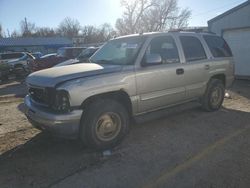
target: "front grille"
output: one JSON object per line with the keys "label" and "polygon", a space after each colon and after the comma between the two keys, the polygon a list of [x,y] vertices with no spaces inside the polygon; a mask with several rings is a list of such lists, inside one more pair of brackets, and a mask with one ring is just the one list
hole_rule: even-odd
{"label": "front grille", "polygon": [[48,105],[48,93],[46,89],[45,88],[31,87],[29,89],[29,94],[34,101],[39,103],[41,104]]}

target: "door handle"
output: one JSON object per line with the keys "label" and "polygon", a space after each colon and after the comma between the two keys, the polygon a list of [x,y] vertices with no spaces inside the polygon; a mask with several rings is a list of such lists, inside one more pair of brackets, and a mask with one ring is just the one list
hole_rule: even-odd
{"label": "door handle", "polygon": [[208,65],[205,65],[205,70],[209,70],[210,69],[210,65],[206,64]]}
{"label": "door handle", "polygon": [[182,68],[178,68],[180,69],[176,69],[176,73],[177,75],[181,75],[184,74],[184,69]]}

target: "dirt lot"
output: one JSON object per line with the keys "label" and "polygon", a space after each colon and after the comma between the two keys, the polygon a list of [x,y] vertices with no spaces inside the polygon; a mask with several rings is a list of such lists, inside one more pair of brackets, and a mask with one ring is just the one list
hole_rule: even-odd
{"label": "dirt lot", "polygon": [[[250,81],[237,81],[234,86],[228,93],[232,94],[230,99],[226,99],[221,110],[217,112],[209,113],[201,111],[198,105],[191,104],[160,112],[152,117],[162,116],[161,118],[138,124],[132,126],[130,133],[120,146],[111,151],[111,156],[106,150],[107,156],[102,153],[88,150],[76,141],[64,140],[42,133],[31,127],[21,112],[23,108],[22,102],[14,97],[0,99],[0,187],[84,187],[112,187],[116,188],[139,187],[164,187],[177,188],[181,187],[214,188],[248,188],[250,184]],[[13,93],[14,89],[9,89],[7,94]],[[0,91],[4,91],[2,85]]]}

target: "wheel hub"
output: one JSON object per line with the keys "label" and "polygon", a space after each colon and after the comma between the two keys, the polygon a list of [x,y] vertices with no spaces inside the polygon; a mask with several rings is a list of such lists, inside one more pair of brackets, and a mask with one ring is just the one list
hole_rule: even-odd
{"label": "wheel hub", "polygon": [[211,104],[214,106],[218,105],[220,102],[222,93],[221,92],[219,88],[215,88],[212,92],[211,95]]}
{"label": "wheel hub", "polygon": [[109,112],[100,116],[96,124],[96,132],[97,138],[103,141],[109,141],[113,139],[119,134],[121,127],[121,120],[119,115],[115,113],[111,112]]}

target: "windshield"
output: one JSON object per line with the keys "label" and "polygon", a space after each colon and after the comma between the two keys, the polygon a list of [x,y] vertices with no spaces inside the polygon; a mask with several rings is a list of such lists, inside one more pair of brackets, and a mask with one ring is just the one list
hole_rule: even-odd
{"label": "windshield", "polygon": [[122,38],[120,39],[112,40],[108,42],[98,51],[90,58],[90,61],[94,63],[101,64],[113,64],[124,65],[133,64],[138,52],[142,45],[145,40],[145,37],[141,36],[138,36],[134,37]]}
{"label": "windshield", "polygon": [[88,48],[84,50],[83,50],[81,54],[76,58],[78,59],[83,59],[88,58],[96,52],[98,48]]}
{"label": "windshield", "polygon": [[60,48],[59,50],[58,48],[57,55],[61,57],[65,57],[66,56],[66,52],[65,48]]}

